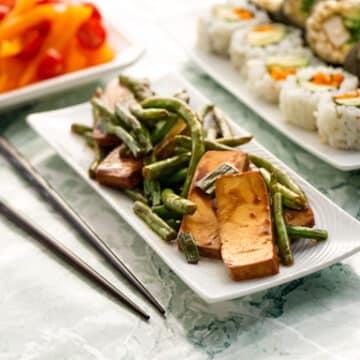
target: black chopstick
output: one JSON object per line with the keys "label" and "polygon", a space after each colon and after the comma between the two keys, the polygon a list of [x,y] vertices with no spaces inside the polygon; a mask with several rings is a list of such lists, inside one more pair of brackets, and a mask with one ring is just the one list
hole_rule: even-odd
{"label": "black chopstick", "polygon": [[149,320],[150,316],[130,299],[117,288],[90,266],[79,257],[66,247],[37,226],[33,225],[22,215],[7,204],[4,200],[0,199],[0,213],[4,215],[9,220],[45,245],[64,259],[71,265],[77,269],[102,288],[124,304],[141,317],[146,320]]}
{"label": "black chopstick", "polygon": [[82,219],[63,199],[51,186],[14,147],[11,143],[2,136],[0,136],[0,153],[18,170],[20,174],[32,184],[45,199],[46,201],[50,202],[55,209],[58,210],[69,223],[100,252],[125,279],[132,285],[164,316],[165,310],[155,298],[136,277],[131,271],[108,246],[103,240],[98,237]]}

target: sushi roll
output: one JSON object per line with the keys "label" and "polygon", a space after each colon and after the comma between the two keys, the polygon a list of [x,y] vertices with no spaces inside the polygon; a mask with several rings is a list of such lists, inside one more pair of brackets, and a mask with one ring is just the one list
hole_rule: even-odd
{"label": "sushi roll", "polygon": [[308,18],[306,27],[307,31],[307,41],[314,52],[325,61],[336,64],[343,64],[347,56],[351,49],[360,38],[360,1],[356,0],[341,0],[343,1],[328,0],[320,3],[315,7],[310,17]]}
{"label": "sushi roll", "polygon": [[202,16],[198,19],[197,30],[198,47],[207,52],[215,53],[224,56],[228,56],[229,47],[232,34],[235,30],[253,26],[253,25],[268,22],[269,19],[266,13],[249,4],[245,1],[236,1],[230,1],[224,4],[218,4],[213,6],[209,14]]}
{"label": "sushi roll", "polygon": [[248,86],[249,90],[258,97],[272,103],[278,103],[281,86],[289,75],[295,75],[298,70],[310,65],[314,65],[318,63],[312,54],[310,50],[303,48],[298,49],[289,54],[269,56],[263,59],[256,59],[250,60],[246,63]]}
{"label": "sushi roll", "polygon": [[307,18],[308,18],[312,11],[315,5],[321,1],[325,0],[284,0],[282,9],[283,13],[287,20],[295,25],[300,27],[305,28]]}
{"label": "sushi roll", "polygon": [[237,30],[233,35],[230,47],[230,58],[233,65],[243,76],[246,73],[245,66],[248,60],[258,58],[265,58],[266,56],[278,54],[286,54],[297,48],[302,47],[302,40],[300,30],[278,23],[267,24],[257,25],[245,30]]}
{"label": "sushi roll", "polygon": [[357,90],[340,94],[322,99],[317,110],[317,123],[320,139],[324,143],[326,143],[333,147],[341,149],[347,149],[360,150],[360,92],[357,88]]}
{"label": "sushi roll", "polygon": [[347,73],[343,69],[323,66],[309,67],[301,70],[294,76],[289,76],[284,83],[281,88],[279,99],[280,106],[280,110],[283,116],[283,120],[296,126],[308,130],[317,130],[315,113],[321,100],[324,96],[333,95],[346,91],[351,91],[357,88],[358,84],[357,78],[351,74]]}

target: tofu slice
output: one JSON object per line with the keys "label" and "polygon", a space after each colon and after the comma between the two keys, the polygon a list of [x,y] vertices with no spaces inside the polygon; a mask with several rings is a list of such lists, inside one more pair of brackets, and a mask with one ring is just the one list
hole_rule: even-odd
{"label": "tofu slice", "polygon": [[309,204],[307,204],[306,208],[302,210],[284,209],[284,215],[286,222],[288,225],[299,226],[312,227],[315,225],[315,221],[313,212]]}
{"label": "tofu slice", "polygon": [[268,276],[278,273],[279,269],[279,265],[277,251],[274,243],[269,195],[266,185],[261,175],[258,171],[250,171],[240,174],[230,175],[226,175],[216,180],[217,217],[218,217],[222,259],[233,280],[237,281]]}
{"label": "tofu slice", "polygon": [[208,151],[203,155],[198,164],[189,193],[188,198],[197,204],[197,209],[193,215],[185,215],[182,220],[180,232],[191,232],[195,239],[201,256],[215,258],[221,258],[220,249],[220,243],[216,211],[213,206],[213,200],[211,198],[195,187],[196,182],[225,162],[232,164],[241,172],[248,170],[248,158],[246,153],[235,150],[233,151]]}
{"label": "tofu slice", "polygon": [[96,171],[96,179],[100,184],[115,188],[125,189],[129,188],[133,188],[138,185],[141,180],[142,176],[142,161],[131,158],[121,158],[119,152],[119,147],[110,152],[106,158],[101,162]]}

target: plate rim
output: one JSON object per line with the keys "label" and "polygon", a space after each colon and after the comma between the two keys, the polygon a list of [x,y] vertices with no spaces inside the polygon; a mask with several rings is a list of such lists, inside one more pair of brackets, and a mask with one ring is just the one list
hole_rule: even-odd
{"label": "plate rim", "polygon": [[[72,161],[70,157],[61,150],[58,144],[53,142],[45,136],[37,123],[37,119],[42,119],[46,116],[57,115],[57,113],[64,111],[78,110],[90,106],[88,102],[55,110],[29,114],[26,120],[30,127],[54,149],[58,156],[64,159],[67,165],[71,168],[99,195],[107,202],[118,215],[120,215],[147,244],[167,265],[186,284],[207,303],[214,303],[238,298],[261,291],[272,288],[319,271],[360,251],[360,244],[331,259],[325,261],[315,266],[290,275],[286,278],[277,277],[277,275],[273,276],[271,284],[263,283],[244,290],[239,290],[235,293],[226,293],[211,296],[194,282],[187,276],[178,271],[177,268],[172,266],[171,259],[162,255],[162,250],[155,245],[147,241],[145,237],[141,234],[141,229],[137,228],[131,219],[124,218],[123,214],[120,214],[115,205],[115,200],[111,199],[111,194],[106,192],[100,185],[90,180],[78,164]],[[325,202],[333,207],[350,221],[359,226],[360,222],[355,218],[323,194],[310,183],[284,163],[277,157],[255,140],[252,140],[256,147],[263,151],[278,162],[280,166],[303,183]],[[175,78],[180,79],[189,91],[197,94],[206,99],[206,97],[182,76],[176,72],[172,72],[153,80],[158,81],[169,76]],[[231,125],[242,131],[247,132],[242,128],[230,118]],[[40,123],[45,120],[39,120]]]}

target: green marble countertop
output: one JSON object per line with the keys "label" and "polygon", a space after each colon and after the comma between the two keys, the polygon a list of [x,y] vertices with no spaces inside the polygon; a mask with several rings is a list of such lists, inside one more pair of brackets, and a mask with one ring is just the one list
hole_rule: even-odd
{"label": "green marble countertop", "polygon": [[[4,160],[0,159],[1,196],[23,211],[70,247],[125,291],[133,293],[133,297],[152,313],[151,323],[144,323],[88,283],[35,241],[0,217],[0,359],[261,359],[360,359],[360,255],[355,255],[345,261],[315,274],[272,289],[232,301],[209,305],[205,303],[177,278],[173,273],[130,227],[65,164],[25,123],[26,114],[68,106],[88,100],[96,83],[0,114],[0,129],[51,183],[129,265],[139,277],[167,308],[168,316],[165,320],[159,316],[119,278],[94,250],[83,241],[13,170]],[[191,63],[161,27],[162,20],[192,6],[191,1],[178,2],[174,0],[136,0],[129,4],[115,4],[108,0],[100,2],[103,8],[113,21],[124,17],[131,22],[135,19],[142,26],[135,29],[148,47],[146,55],[128,71],[133,74],[153,77],[169,70],[178,70],[196,87],[231,116],[242,126],[256,136],[257,140],[355,218],[360,219],[360,171],[340,172],[298,147],[268,125]]]}

